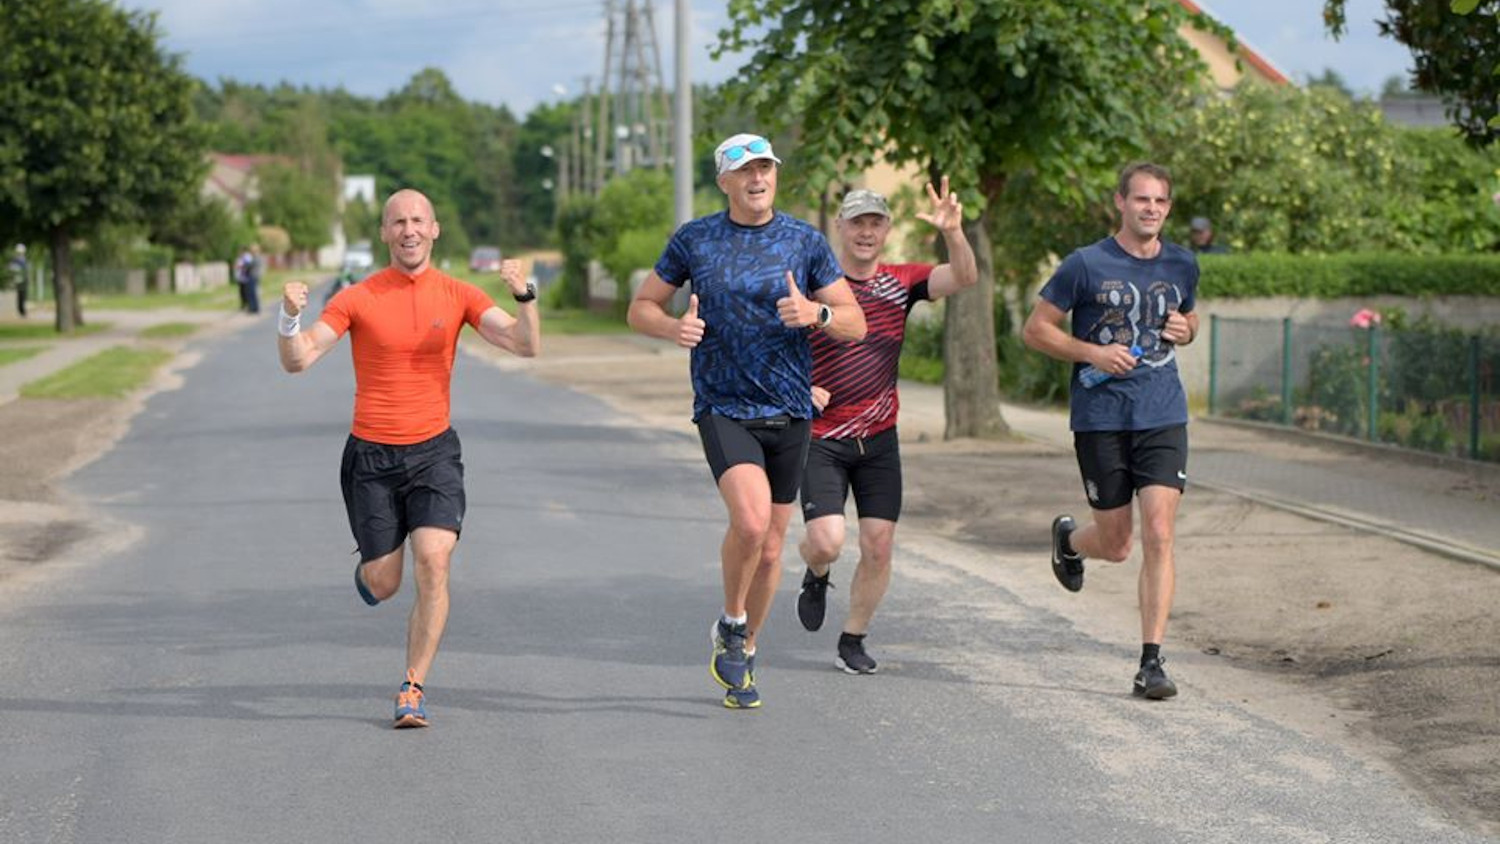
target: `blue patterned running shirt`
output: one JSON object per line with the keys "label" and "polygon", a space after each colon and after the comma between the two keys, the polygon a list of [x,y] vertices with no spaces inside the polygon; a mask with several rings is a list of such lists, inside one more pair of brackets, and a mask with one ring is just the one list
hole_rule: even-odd
{"label": "blue patterned running shirt", "polygon": [[1127,253],[1112,236],[1070,253],[1041,291],[1039,296],[1071,315],[1073,336],[1091,343],[1135,345],[1144,349],[1139,365],[1127,375],[1113,378],[1090,390],[1077,384],[1081,363],[1073,366],[1070,424],[1072,431],[1138,431],[1188,423],[1187,399],[1177,370],[1175,347],[1160,337],[1169,310],[1185,314],[1194,310],[1199,269],[1193,252],[1164,240],[1157,257],[1142,260]]}
{"label": "blue patterned running shirt", "polygon": [[784,415],[808,420],[814,415],[811,400],[811,352],[807,331],[783,327],[775,303],[787,295],[786,273],[790,269],[805,297],[842,278],[842,271],[825,237],[810,224],[779,212],[764,226],[744,226],[731,221],[726,211],[688,222],[676,230],[654,269],[663,281],[678,288],[688,282],[699,299],[699,315],[706,323],[704,339],[691,353],[691,378],[695,396],[693,414],[694,422],[710,412],[738,420]]}

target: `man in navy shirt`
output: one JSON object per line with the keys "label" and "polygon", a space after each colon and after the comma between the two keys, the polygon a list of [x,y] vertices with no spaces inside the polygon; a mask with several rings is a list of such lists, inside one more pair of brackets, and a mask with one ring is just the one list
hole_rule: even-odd
{"label": "man in navy shirt", "polygon": [[[1171,206],[1171,177],[1163,167],[1141,162],[1122,169],[1114,199],[1122,220],[1116,234],[1071,253],[1044,287],[1022,333],[1027,345],[1052,357],[1074,363],[1070,418],[1077,458],[1093,517],[1092,523],[1079,528],[1070,515],[1058,516],[1052,527],[1052,569],[1063,586],[1074,593],[1083,587],[1084,557],[1123,563],[1132,549],[1132,498],[1140,499],[1143,558],[1138,585],[1144,646],[1132,693],[1151,699],[1171,698],[1178,691],[1162,668],[1161,648],[1172,602],[1175,578],[1174,537],[1176,515],[1186,481],[1188,412],[1186,398],[1176,365],[1176,348],[1191,343],[1198,332],[1198,316],[1193,312],[1199,271],[1193,252],[1160,237]],[[1078,376],[1088,366],[1103,372],[1107,379],[1088,387]],[[1071,334],[1061,326],[1071,312]]]}
{"label": "man in navy shirt", "polygon": [[[729,524],[721,550],[725,610],[712,629],[711,676],[727,690],[723,705],[734,709],[760,706],[754,671],[756,635],[766,620],[781,574],[781,553],[806,458],[812,414],[810,331],[823,331],[840,340],[861,340],[866,330],[863,315],[824,236],[809,224],[774,210],[779,161],[766,138],[746,133],[727,138],[715,151],[718,185],[728,199],[728,210],[689,222],[678,229],[629,307],[628,320],[635,330],[691,349],[691,378],[695,394],[693,415],[708,462],[728,512]],[[692,293],[686,313],[675,318],[666,309],[675,292],[690,281]]]}

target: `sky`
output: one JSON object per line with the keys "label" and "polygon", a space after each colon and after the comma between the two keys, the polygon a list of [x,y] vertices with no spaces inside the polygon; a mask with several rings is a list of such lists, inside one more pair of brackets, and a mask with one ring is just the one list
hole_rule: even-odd
{"label": "sky", "polygon": [[[582,91],[588,77],[596,87],[603,74],[605,0],[345,0],[265,0],[249,5],[240,0],[121,0],[126,8],[156,11],[167,49],[183,55],[187,71],[210,82],[224,79],[272,85],[283,81],[316,88],[342,87],[357,95],[379,97],[400,87],[424,66],[441,68],[463,98],[509,107],[519,118],[541,103],[570,99]],[[1333,68],[1356,94],[1377,96],[1389,77],[1408,73],[1411,57],[1402,45],[1379,36],[1374,21],[1384,15],[1384,0],[1347,0],[1348,33],[1337,43],[1324,33],[1321,0],[1199,0],[1199,5],[1236,31],[1241,40],[1298,83]],[[712,62],[707,51],[727,19],[726,0],[691,0],[692,40],[689,71],[695,82],[720,82],[738,69],[735,60]],[[654,0],[655,31],[668,88],[673,85],[674,0]]]}

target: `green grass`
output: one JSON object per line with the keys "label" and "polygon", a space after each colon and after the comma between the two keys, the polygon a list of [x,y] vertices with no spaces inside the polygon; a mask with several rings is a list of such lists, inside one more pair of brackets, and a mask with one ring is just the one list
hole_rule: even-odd
{"label": "green grass", "polygon": [[18,347],[0,348],[0,366],[24,360],[34,356],[50,348],[49,346],[24,346]]}
{"label": "green grass", "polygon": [[173,357],[173,353],[164,349],[117,346],[105,350],[44,378],[22,385],[19,395],[29,398],[122,398],[137,390],[152,377],[156,369]]}
{"label": "green grass", "polygon": [[0,324],[0,341],[25,340],[53,340],[87,336],[109,329],[112,324],[107,322],[89,323],[79,327],[69,334],[61,334],[56,331],[54,323],[50,320],[21,323],[8,323]]}
{"label": "green grass", "polygon": [[629,333],[631,329],[623,318],[579,309],[567,309],[563,310],[543,310],[542,315],[542,332],[545,338],[547,334],[570,335],[595,335]]}
{"label": "green grass", "polygon": [[174,339],[189,336],[198,330],[199,325],[195,323],[179,322],[167,322],[145,328],[139,333],[140,337],[147,339]]}

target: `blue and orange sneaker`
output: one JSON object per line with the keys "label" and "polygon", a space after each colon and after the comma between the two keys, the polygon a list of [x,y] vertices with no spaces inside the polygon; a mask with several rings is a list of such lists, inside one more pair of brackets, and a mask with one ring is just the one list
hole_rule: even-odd
{"label": "blue and orange sneaker", "polygon": [[745,648],[747,637],[746,624],[731,624],[721,617],[710,630],[713,649],[710,665],[710,673],[717,682],[726,689],[742,689],[749,685],[749,675]]}
{"label": "blue and orange sneaker", "polygon": [[406,681],[402,685],[396,699],[394,727],[398,729],[421,727],[426,727],[428,722],[425,710],[423,687],[415,681],[414,671],[408,669]]}

